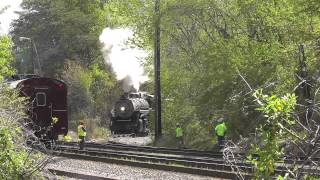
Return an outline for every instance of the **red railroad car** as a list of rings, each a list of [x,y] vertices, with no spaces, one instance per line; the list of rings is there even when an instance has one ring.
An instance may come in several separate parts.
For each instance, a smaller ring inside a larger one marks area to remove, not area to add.
[[[50,139],[58,140],[58,135],[66,135],[68,132],[68,122],[67,99],[67,87],[65,83],[59,80],[55,79],[36,76],[27,76],[20,78],[15,77],[15,80],[8,82],[9,86],[14,89],[19,89],[20,95],[29,99],[29,104],[27,112],[29,116],[33,123],[33,127],[36,127],[35,132],[37,136],[44,136]]]

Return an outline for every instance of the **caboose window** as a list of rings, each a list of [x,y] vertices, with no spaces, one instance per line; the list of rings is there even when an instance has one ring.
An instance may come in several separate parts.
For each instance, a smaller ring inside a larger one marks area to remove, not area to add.
[[[42,92],[38,92],[36,95],[37,106],[45,106],[46,104],[46,94]]]

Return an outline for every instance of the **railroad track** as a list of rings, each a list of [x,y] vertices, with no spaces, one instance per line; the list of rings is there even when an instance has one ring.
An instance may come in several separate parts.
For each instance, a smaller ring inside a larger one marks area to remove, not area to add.
[[[97,143],[86,143],[86,150],[79,150],[77,143],[73,142],[69,143],[59,143],[58,150],[55,154],[66,157],[113,163],[142,167],[172,171],[182,172],[194,174],[233,179],[236,178],[236,174],[231,166],[226,164],[223,158],[223,154],[220,152],[201,151],[188,149],[182,149],[162,148],[147,146],[137,146],[114,143],[99,144]],[[239,159],[236,164],[239,169],[251,174],[253,170],[252,166]],[[276,170],[276,174],[286,174],[286,167],[280,165]],[[245,177],[250,178],[250,174],[244,174]],[[318,172],[313,172],[318,176]],[[310,173],[310,169],[308,169]]]
[[[112,178],[99,176],[90,174],[86,174],[77,172],[73,172],[64,170],[56,169],[49,168],[48,171],[49,171],[53,174],[59,176],[61,176],[73,178],[85,179],[92,180],[116,180],[118,179]],[[48,178],[49,180],[49,177]]]
[[[131,150],[145,152],[172,154],[189,156],[206,157],[223,158],[223,153],[221,152],[195,150],[193,149],[183,149],[167,148],[163,147],[143,146],[129,145],[110,141],[107,143],[103,144],[92,142],[86,142],[86,147],[95,148],[105,148],[119,150]],[[295,160],[290,157],[284,157],[283,160],[286,163],[304,163],[304,161],[308,158],[304,156],[297,156]],[[245,160],[246,155],[242,153],[236,153],[238,154],[234,154],[238,161],[239,160]],[[61,145],[61,144],[77,146],[78,144],[75,142],[59,142],[56,144]],[[320,162],[320,157],[312,157],[310,160],[317,162]]]
[[[236,178],[236,173],[232,171],[231,167],[225,164],[222,157],[222,153],[217,154],[193,150],[183,150],[164,148],[145,147],[129,146],[111,143],[102,145],[100,144],[92,143],[86,144],[86,149],[80,151],[76,143],[67,143],[65,144],[60,144],[55,153],[56,155],[71,158],[81,159],[104,162],[135,166],[155,169],[188,173],[193,174],[216,177],[232,179]],[[240,165],[244,168],[252,168],[248,166]],[[199,156],[195,156],[197,151]],[[217,157],[211,157],[211,155],[215,155]]]
[[[159,153],[168,154],[172,154],[190,156],[207,157],[222,158],[223,156],[222,152],[204,151],[189,149],[178,149],[161,147],[145,146],[139,146],[122,144],[120,143],[110,142],[103,144],[91,142],[86,142],[85,147],[92,148],[105,148],[119,150],[127,150],[145,152]],[[76,142],[57,142],[57,146],[58,145],[79,146]]]

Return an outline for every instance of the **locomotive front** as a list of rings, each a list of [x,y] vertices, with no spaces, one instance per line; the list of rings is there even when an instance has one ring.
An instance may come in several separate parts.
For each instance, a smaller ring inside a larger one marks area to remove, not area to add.
[[[140,98],[133,98],[129,99],[122,99],[116,102],[114,110],[116,116],[118,120],[127,120],[131,119],[134,115],[135,113],[139,113],[146,114],[146,111],[149,111],[149,106],[148,102],[144,99]]]
[[[112,132],[112,133],[119,134],[134,133],[138,135],[143,135],[148,133],[147,126],[147,117],[149,113],[149,109],[150,107],[148,101],[140,97],[132,97],[128,96],[130,97],[123,97],[115,103],[114,107],[111,114],[112,114],[110,128]]]

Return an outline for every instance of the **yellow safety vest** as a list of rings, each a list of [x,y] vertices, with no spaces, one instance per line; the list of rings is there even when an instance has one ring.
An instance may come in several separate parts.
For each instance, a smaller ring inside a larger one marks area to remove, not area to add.
[[[71,142],[72,138],[69,136],[67,135],[63,137],[63,141],[67,142]]]
[[[222,123],[218,125],[215,127],[216,134],[219,136],[225,136],[225,133],[227,129],[225,123]]]
[[[79,125],[78,128],[78,136],[85,137],[86,136],[86,132],[85,131],[84,132],[82,128],[84,127],[81,125]]]
[[[183,135],[183,133],[182,128],[178,127],[177,129],[176,127],[176,137],[182,137]]]

